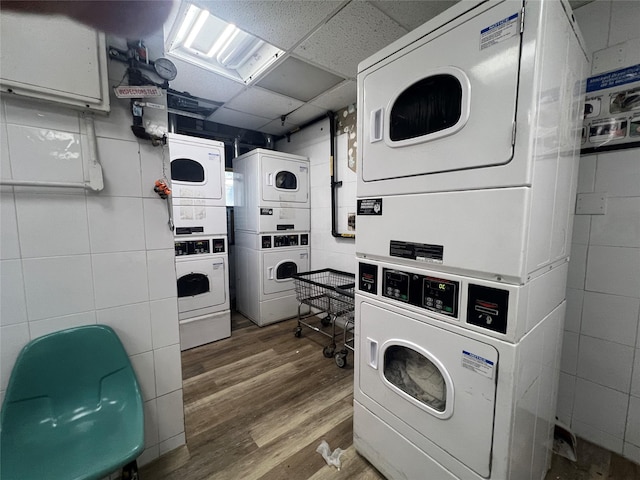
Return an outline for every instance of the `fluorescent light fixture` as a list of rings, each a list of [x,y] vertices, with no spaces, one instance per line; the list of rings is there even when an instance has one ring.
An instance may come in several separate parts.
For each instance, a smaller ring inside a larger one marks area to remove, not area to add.
[[[218,38],[214,43],[209,51],[208,51],[206,56],[210,58],[214,56],[218,51],[227,46],[226,44],[231,43],[235,37],[240,32],[234,24],[229,24]]]
[[[208,11],[202,10],[195,23],[184,44],[185,48],[190,48],[210,15]]]
[[[251,83],[274,62],[282,56],[283,51],[223,20],[211,15],[209,11],[185,1],[165,42],[165,50],[167,54],[235,80],[246,84]]]
[[[175,41],[180,42],[184,39],[188,32],[192,23],[199,11],[199,9],[193,5],[190,5],[185,15],[177,34],[176,33]]]

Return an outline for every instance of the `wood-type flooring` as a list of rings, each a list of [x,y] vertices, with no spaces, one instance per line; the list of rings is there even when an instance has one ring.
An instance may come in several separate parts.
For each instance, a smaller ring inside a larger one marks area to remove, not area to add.
[[[350,351],[345,369],[338,368],[333,360],[323,357],[322,348],[329,339],[305,327],[301,338],[294,337],[295,319],[260,328],[238,314],[233,314],[233,330],[230,338],[183,352],[182,361],[185,422],[187,445],[174,450],[140,469],[140,480],[307,480],[375,480],[385,478],[353,449],[352,438],[353,357]],[[571,463],[557,456],[545,480],[639,480],[640,467],[592,445],[581,463]],[[326,440],[332,450],[339,447],[345,450],[340,471],[326,463],[316,449],[322,440]]]

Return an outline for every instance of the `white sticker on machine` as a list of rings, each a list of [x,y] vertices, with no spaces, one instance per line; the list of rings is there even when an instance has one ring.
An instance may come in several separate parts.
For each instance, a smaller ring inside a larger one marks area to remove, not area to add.
[[[503,41],[516,35],[519,33],[519,21],[518,23],[519,13],[514,13],[514,14],[499,21],[481,30],[480,35],[480,50],[483,50]]]
[[[473,371],[482,375],[488,378],[493,378],[495,365],[493,361],[467,351],[463,350],[462,355],[462,366]]]

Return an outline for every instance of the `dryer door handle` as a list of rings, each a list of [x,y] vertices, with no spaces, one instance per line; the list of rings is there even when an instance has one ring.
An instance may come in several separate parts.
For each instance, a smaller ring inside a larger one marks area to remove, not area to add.
[[[268,267],[268,278],[269,280],[273,280],[274,279],[273,274],[274,267]]]
[[[381,141],[383,138],[383,128],[384,112],[384,108],[379,108],[379,109],[372,111],[370,115],[370,143]]]
[[[378,342],[368,337],[367,338],[369,354],[369,358],[368,365],[374,369],[378,369]]]
[[[266,185],[269,186],[273,186],[273,173],[270,172],[266,174]]]

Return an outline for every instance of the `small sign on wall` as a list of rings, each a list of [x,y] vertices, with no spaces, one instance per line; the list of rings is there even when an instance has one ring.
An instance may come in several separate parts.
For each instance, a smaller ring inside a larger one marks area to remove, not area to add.
[[[622,69],[608,72],[587,79],[586,95],[584,111],[584,119],[581,142],[581,154],[594,153],[634,147],[640,147],[640,64]]]

